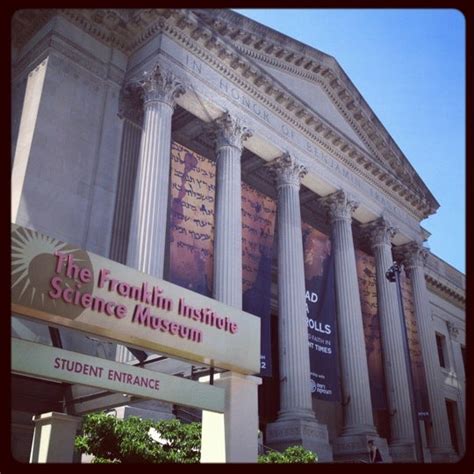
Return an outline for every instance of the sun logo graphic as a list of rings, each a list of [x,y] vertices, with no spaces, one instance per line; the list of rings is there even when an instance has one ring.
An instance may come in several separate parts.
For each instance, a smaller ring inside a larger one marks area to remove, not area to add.
[[[68,278],[63,268],[61,274],[63,285],[79,293],[92,293],[94,285],[93,268],[90,258],[86,252],[71,245],[29,229],[12,224],[11,245],[11,293],[12,303],[22,307],[28,307],[50,314],[64,316],[73,320],[83,312],[84,308],[78,305],[69,304],[62,299],[54,299],[50,297],[51,285],[51,280],[56,274],[57,259],[55,252],[73,256],[75,262],[83,268],[88,268],[92,276],[89,282],[84,283],[74,278]]]

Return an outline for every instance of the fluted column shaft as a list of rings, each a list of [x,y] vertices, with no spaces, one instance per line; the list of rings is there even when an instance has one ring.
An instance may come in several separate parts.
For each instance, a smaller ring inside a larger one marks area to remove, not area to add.
[[[184,88],[176,79],[172,73],[163,70],[160,66],[156,66],[150,73],[145,73],[144,80],[138,82],[143,94],[144,110],[144,119],[135,189],[128,251],[127,264],[143,272],[159,278],[163,277],[168,202],[171,136],[171,122],[175,98],[184,92]]]
[[[397,286],[389,281],[384,275],[393,263],[391,247],[391,240],[396,232],[385,220],[379,219],[367,228],[375,257],[378,312],[382,340],[385,380],[388,405],[390,416],[391,437],[390,446],[403,445],[414,445],[414,434],[411,401],[409,380],[403,347],[404,347],[405,330],[401,320]]]
[[[344,424],[342,436],[365,434],[376,435],[373,419],[367,361],[357,274],[351,223],[352,213],[359,204],[349,200],[343,191],[339,191],[320,201],[328,209],[332,228],[332,248],[334,253],[337,309],[337,319],[344,411]]]
[[[275,176],[278,193],[277,213],[278,227],[278,267],[279,323],[280,389],[280,409],[278,420],[309,418],[314,419],[310,387],[310,372],[308,336],[306,317],[304,268],[304,262],[299,193],[301,179],[306,173],[306,169],[286,153],[272,163],[271,170]]]
[[[127,250],[129,238],[132,209],[137,167],[137,158],[140,146],[141,129],[129,120],[125,118],[123,126],[119,171],[117,185],[113,224],[113,229],[110,248],[109,257],[113,260],[126,264],[127,258]]]
[[[240,309],[242,308],[242,227],[241,176],[241,162],[242,144],[252,133],[226,112],[214,124],[214,134],[216,145],[216,195],[215,218],[214,251],[214,298],[227,304]]]
[[[409,274],[413,292],[413,300],[426,376],[428,395],[430,404],[432,425],[430,445],[430,449],[434,462],[449,458],[454,453],[451,442],[447,410],[440,375],[439,362],[437,357],[435,332],[433,327],[424,273],[424,263],[427,253],[422,246],[413,242],[397,248],[397,256],[403,263],[406,270]]]

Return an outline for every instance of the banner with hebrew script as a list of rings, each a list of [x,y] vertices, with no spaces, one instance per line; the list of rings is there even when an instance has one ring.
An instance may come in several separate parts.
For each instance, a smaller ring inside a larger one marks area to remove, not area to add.
[[[380,325],[378,311],[376,281],[376,269],[374,257],[369,255],[360,249],[356,249],[355,252],[362,314],[369,375],[370,388],[373,408],[377,410],[384,410],[388,408],[386,396],[384,374]]]
[[[168,280],[183,287],[207,296],[212,296],[213,280],[214,205],[215,195],[215,164],[206,158],[173,141],[171,148],[171,162],[169,230],[169,261]]]
[[[415,397],[415,402],[419,419],[430,420],[430,409],[426,377],[417,322],[414,307],[412,290],[412,286],[410,280],[403,270],[400,276],[403,299],[403,304],[408,337],[408,345],[410,353],[412,368]]]
[[[276,210],[276,202],[243,182],[242,184],[242,221],[243,281],[243,310],[260,317],[261,321],[261,376],[272,376],[271,343],[271,280],[273,244]]]
[[[169,225],[169,253],[168,280],[203,295],[212,296],[213,291],[213,266],[215,179],[216,168],[214,162],[173,141],[171,149],[171,186]],[[261,318],[261,376],[272,376],[271,353],[271,270],[276,209],[275,201],[242,182],[242,249],[243,309]]]

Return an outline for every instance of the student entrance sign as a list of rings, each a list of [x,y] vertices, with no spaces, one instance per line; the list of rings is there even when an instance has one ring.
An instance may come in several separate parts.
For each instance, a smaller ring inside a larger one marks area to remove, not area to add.
[[[260,369],[260,322],[259,318],[173,284],[157,279],[126,266],[93,254],[21,226],[12,224],[11,244],[12,248],[12,275],[11,284],[12,312],[53,325],[64,326],[137,347],[246,374],[258,373]]]
[[[72,383],[76,383],[151,399],[155,399],[172,402],[180,405],[196,407],[205,410],[220,412],[224,412],[224,390],[210,385],[191,381],[186,379],[99,358],[27,341],[12,338],[11,368],[15,373],[40,377]]]

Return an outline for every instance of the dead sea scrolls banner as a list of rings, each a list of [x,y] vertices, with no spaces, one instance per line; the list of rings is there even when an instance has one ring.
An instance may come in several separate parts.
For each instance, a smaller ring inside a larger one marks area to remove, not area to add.
[[[311,377],[311,387],[312,395],[316,398],[329,401],[338,401],[340,397],[338,366],[336,319],[336,307],[334,277],[334,264],[329,237],[304,222],[302,227],[303,235],[306,296],[306,306]]]
[[[173,141],[171,149],[171,189],[169,227],[169,256],[168,279],[172,282],[206,296],[212,296],[213,279],[214,212],[215,190],[215,163],[185,147]],[[270,331],[271,273],[272,250],[276,208],[276,202],[242,182],[243,310],[260,317],[261,321],[261,376],[271,376],[271,335]]]

